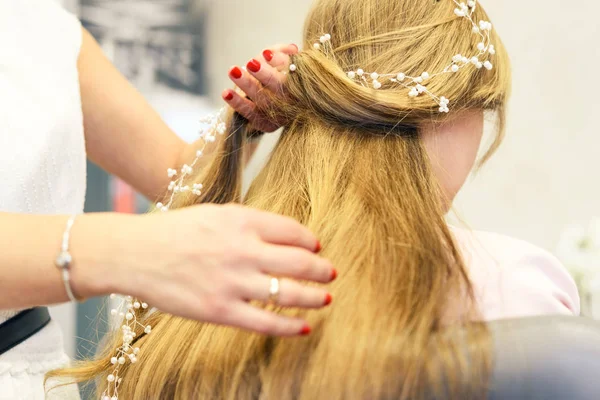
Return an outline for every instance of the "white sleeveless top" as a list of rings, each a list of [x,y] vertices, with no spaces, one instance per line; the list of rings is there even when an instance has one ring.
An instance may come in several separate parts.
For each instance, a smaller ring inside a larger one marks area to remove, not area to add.
[[[78,214],[83,212],[86,183],[86,158],[77,65],[82,36],[80,22],[65,10],[54,0],[0,0],[0,180],[2,187],[0,191],[0,212],[36,214]],[[0,399],[43,399],[43,374],[48,370],[64,365],[68,360],[64,354],[60,330],[56,323],[52,324],[24,343],[0,357]],[[15,315],[16,311],[0,311],[0,324]],[[75,398],[75,393],[63,394],[59,398]]]
[[[0,181],[2,185],[0,192],[0,212],[39,214],[64,214],[81,213],[83,209],[86,181],[86,162],[81,105],[77,69],[77,60],[81,43],[81,27],[78,20],[66,12],[53,0],[0,0],[0,92]],[[0,323],[3,316],[0,311]]]

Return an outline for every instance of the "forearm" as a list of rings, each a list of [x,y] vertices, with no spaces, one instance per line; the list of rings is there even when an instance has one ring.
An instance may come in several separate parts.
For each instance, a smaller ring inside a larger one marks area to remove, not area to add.
[[[107,59],[91,35],[84,29],[82,48],[78,62],[87,152],[90,159],[104,169],[124,180],[151,200],[155,200],[166,192],[169,181],[167,168],[178,168],[186,163],[192,163],[198,144],[188,145],[172,131],[144,98]],[[216,148],[217,142],[207,145],[204,152],[207,156]],[[200,167],[204,166],[208,157],[204,157],[200,162]]]
[[[88,32],[83,32],[83,45],[78,64],[87,152],[89,158],[105,170],[119,177],[152,200],[161,194],[168,183],[167,168],[174,167],[185,147],[185,142],[175,135],[141,95],[110,62],[103,54],[100,48]]]
[[[68,300],[59,269],[55,268],[54,261],[59,253],[63,233],[69,216],[38,216],[0,213],[0,243],[5,244],[0,252],[0,309],[13,309],[60,303]],[[108,293],[112,290],[111,271],[114,263],[111,259],[111,254],[117,252],[118,248],[111,231],[111,226],[121,217],[111,214],[80,215],[76,220],[71,232],[70,249],[74,261],[71,270],[71,282],[73,290],[78,297],[86,298]]]

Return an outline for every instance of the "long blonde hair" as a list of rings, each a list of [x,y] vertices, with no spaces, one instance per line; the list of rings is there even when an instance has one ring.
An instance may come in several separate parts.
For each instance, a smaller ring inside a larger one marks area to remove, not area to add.
[[[483,395],[490,368],[489,337],[484,324],[459,335],[441,328],[448,325],[459,326],[478,317],[473,290],[465,267],[444,219],[443,199],[418,134],[421,123],[442,118],[430,96],[408,98],[406,88],[385,85],[379,92],[349,81],[344,72],[360,67],[370,71],[404,71],[415,74],[443,69],[457,52],[476,53],[476,43],[467,20],[453,16],[453,1],[407,0],[317,0],[306,22],[305,51],[293,58],[298,70],[287,81],[288,100],[276,99],[270,112],[289,121],[274,152],[242,201],[242,156],[248,127],[238,115],[230,121],[230,133],[215,159],[200,179],[208,189],[201,198],[179,197],[177,208],[201,202],[242,202],[251,207],[291,216],[311,229],[323,243],[323,253],[338,269],[340,278],[329,287],[335,299],[332,307],[320,310],[276,309],[279,313],[305,317],[314,329],[311,337],[282,339],[182,319],[158,312],[143,317],[154,327],[150,336],[138,331],[136,346],[141,347],[138,363],[121,367],[120,397],[129,400],[156,399],[224,399],[261,400],[419,399],[442,392],[463,400]],[[455,74],[439,75],[428,84],[430,90],[452,99],[452,115],[466,109],[496,110],[502,126],[510,84],[509,60],[500,40],[494,33],[492,39],[497,51],[492,71],[469,68]],[[98,360],[53,375],[70,376],[79,381],[100,378],[100,394],[111,366],[110,359],[121,338],[114,337]],[[314,51],[311,44],[325,32],[333,35],[331,52]],[[475,11],[476,19],[488,19],[481,5]],[[500,132],[492,149],[500,143]]]

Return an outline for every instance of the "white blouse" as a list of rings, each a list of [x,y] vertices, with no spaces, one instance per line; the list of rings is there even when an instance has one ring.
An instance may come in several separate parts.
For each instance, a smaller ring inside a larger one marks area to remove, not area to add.
[[[86,183],[86,157],[77,63],[82,39],[80,22],[68,13],[54,0],[0,0],[0,212],[39,214],[77,214],[83,212]],[[42,384],[44,373],[68,362],[62,346],[62,338],[58,324],[53,323],[25,342],[0,357],[0,399],[44,399],[44,392]],[[78,398],[76,390],[70,388],[56,396],[62,399]],[[0,324],[15,315],[17,311],[0,311]]]

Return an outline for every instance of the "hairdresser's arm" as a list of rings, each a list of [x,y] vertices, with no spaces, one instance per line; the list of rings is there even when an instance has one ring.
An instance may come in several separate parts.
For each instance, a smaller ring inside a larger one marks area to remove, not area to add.
[[[193,160],[197,146],[187,144],[168,127],[142,96],[120,73],[104,55],[93,37],[84,28],[82,49],[78,60],[87,152],[89,158],[105,170],[121,178],[152,200],[165,193],[169,180],[166,172],[168,168],[176,168]],[[205,149],[206,154],[210,153],[216,146],[216,142]]]
[[[269,295],[270,275],[293,278],[282,280],[279,300],[282,306],[320,308],[328,302],[327,293],[321,288],[303,286],[294,279],[328,283],[335,276],[331,264],[314,253],[319,244],[306,228],[288,218],[234,206],[215,206],[203,205],[165,213],[143,215],[87,214],[78,217],[71,231],[70,250],[73,257],[71,280],[74,293],[83,298],[116,293],[128,294],[141,299],[165,312],[202,321],[230,325],[277,335],[298,335],[305,327],[305,321],[276,315],[250,305],[247,300],[267,301]],[[53,261],[57,255],[68,216],[36,216],[0,213],[0,243],[4,244],[0,253],[0,309],[14,309],[67,301],[66,292]]]

